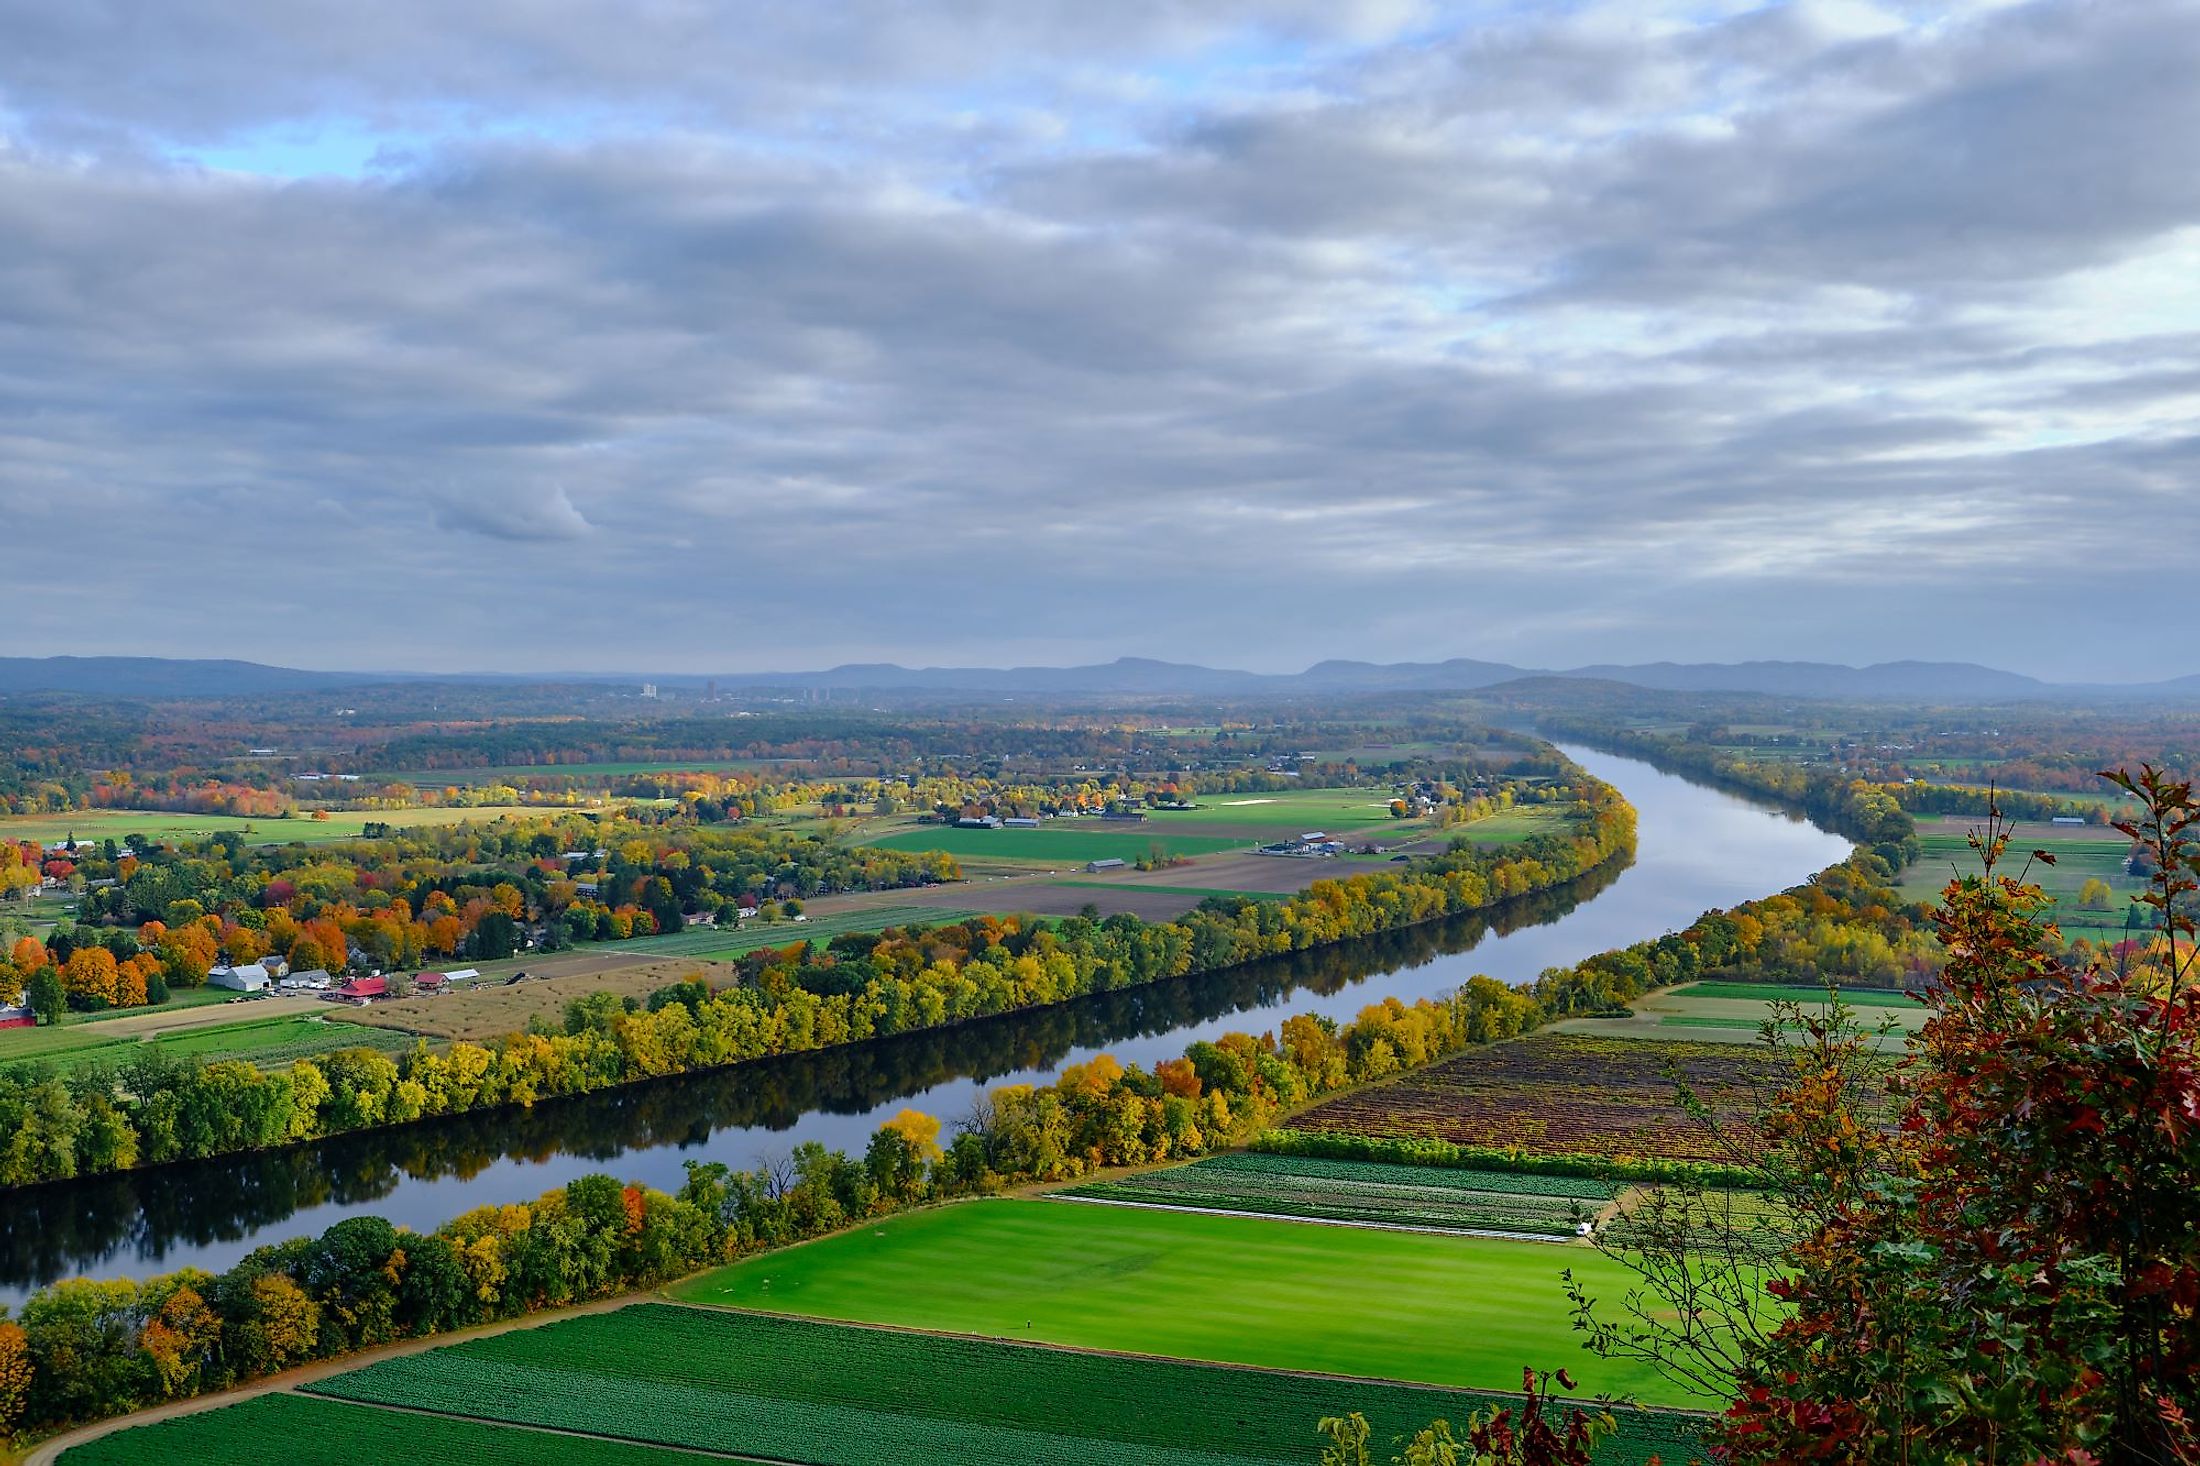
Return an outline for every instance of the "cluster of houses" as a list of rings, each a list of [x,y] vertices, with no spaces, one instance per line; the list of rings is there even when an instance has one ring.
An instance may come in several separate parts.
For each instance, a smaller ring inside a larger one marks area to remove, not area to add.
[[[1341,855],[1344,849],[1342,842],[1329,838],[1325,831],[1304,832],[1294,839],[1279,840],[1259,847],[1255,853],[1262,855],[1297,858],[1332,858]]]
[[[1126,806],[1114,806],[1099,812],[1096,816],[1070,810],[1047,814],[1042,817],[1002,816],[987,814],[966,815],[953,821],[956,828],[971,829],[1040,828],[1043,819],[1069,819],[1083,817],[1095,817],[1104,821],[1129,822],[1144,822],[1148,816],[1141,810]]]
[[[378,975],[340,980],[324,969],[289,970],[281,958],[271,957],[255,963],[219,966],[208,972],[207,985],[250,996],[263,995],[315,996],[360,1006],[393,996],[389,977]],[[466,968],[443,972],[421,972],[409,978],[409,990],[426,996],[448,990],[450,984],[480,977],[479,969]]]

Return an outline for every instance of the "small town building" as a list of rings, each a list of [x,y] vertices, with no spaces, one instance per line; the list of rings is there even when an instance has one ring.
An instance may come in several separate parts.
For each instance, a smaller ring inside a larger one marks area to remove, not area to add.
[[[424,994],[435,994],[447,989],[450,979],[447,974],[440,972],[419,972],[414,979],[415,989]]]
[[[353,978],[332,990],[326,995],[332,1000],[349,1002],[361,1005],[386,997],[388,993],[387,979],[378,977]]]
[[[956,821],[957,828],[968,828],[997,829],[1001,827],[1002,821],[999,817],[990,815],[962,817]]]
[[[1107,870],[1119,869],[1125,867],[1126,863],[1122,858],[1105,858],[1089,861],[1085,868],[1088,873],[1095,873]]]
[[[1003,827],[1026,828],[1036,828],[1040,825],[1036,818],[1018,817],[1009,817],[999,821]]]
[[[292,972],[280,979],[278,987],[285,992],[306,992],[325,991],[332,986],[334,979],[326,969],[315,968]]]
[[[28,1007],[15,1005],[0,1005],[0,1029],[32,1027],[37,1023],[34,1012]]]

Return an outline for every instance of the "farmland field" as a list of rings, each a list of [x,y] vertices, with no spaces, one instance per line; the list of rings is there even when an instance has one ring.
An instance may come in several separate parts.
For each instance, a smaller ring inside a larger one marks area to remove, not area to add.
[[[701,772],[743,772],[769,768],[786,760],[766,759],[644,761],[492,766],[479,768],[382,772],[364,776],[367,782],[401,783],[430,788],[464,787],[537,778],[600,779],[662,773]]]
[[[151,1037],[98,1024],[67,1025],[0,1032],[0,1067],[25,1062],[44,1062],[66,1071],[96,1062],[118,1063],[132,1056],[156,1050],[172,1058],[244,1059],[266,1067],[283,1067],[298,1058],[355,1046],[394,1051],[410,1046],[410,1038],[380,1029],[292,1013],[176,1028]]]
[[[1598,1180],[1235,1152],[1176,1167],[1072,1187],[1058,1195],[1160,1206],[1256,1212],[1275,1216],[1342,1221],[1379,1226],[1502,1231],[1565,1237],[1615,1196],[1615,1188]]]
[[[2071,935],[2085,935],[2098,940],[2123,932],[2133,896],[2145,889],[2145,880],[2125,872],[2122,865],[2131,848],[2131,839],[2106,826],[2057,826],[2044,822],[2019,822],[2012,827],[2010,874],[2016,874],[2031,850],[2044,849],[2056,856],[2055,866],[2033,863],[2027,876],[2054,898],[2053,918]],[[1916,900],[1935,900],[1952,875],[1977,873],[1979,858],[1968,846],[1968,833],[1983,821],[1971,816],[1920,818],[1917,823],[1922,849],[1921,859],[1905,871],[1898,887],[1904,896]],[[2103,880],[2113,892],[2106,909],[2086,909],[2079,906],[2079,891],[2088,879]],[[2152,913],[2142,907],[2136,920],[2144,926]]]
[[[355,1466],[375,1462],[465,1463],[469,1466],[674,1466],[694,1458],[636,1445],[276,1393],[162,1422],[114,1432],[68,1450],[61,1458],[68,1466],[230,1466],[247,1460],[257,1466]]]
[[[0,816],[0,839],[58,842],[72,837],[81,843],[118,839],[134,833],[157,838],[201,838],[228,831],[242,832],[252,844],[320,843],[358,837],[367,823],[387,824],[394,829],[489,821],[506,816],[554,813],[558,811],[514,806],[492,806],[476,808],[421,808],[385,811],[333,811],[325,821],[303,816],[288,818],[250,818],[222,815],[122,810],[88,810],[51,814]]]
[[[907,1463],[911,1466],[1025,1466],[1029,1463],[1185,1463],[1224,1466],[1310,1461],[1316,1453],[1315,1422],[1324,1415],[1360,1409],[1384,1439],[1442,1416],[1459,1421],[1489,1397],[1369,1380],[1338,1380],[735,1312],[650,1304],[393,1359],[309,1387],[343,1399],[425,1408],[504,1422],[590,1431],[643,1442],[830,1466]],[[1632,1416],[1637,1451],[1673,1447],[1685,1425],[1674,1416]]]
[[[1746,1086],[1755,1058],[1743,1045],[1639,1041],[1547,1032],[1478,1049],[1392,1080],[1331,1099],[1292,1119],[1294,1129],[1380,1136],[1431,1137],[1471,1146],[1516,1147],[1532,1153],[1712,1160],[1709,1138],[1677,1105],[1666,1065],[1678,1062],[1701,1097],[1716,1109],[1734,1113],[1750,1102]]]
[[[1038,828],[968,829],[949,826],[917,827],[862,840],[863,844],[900,851],[943,851],[960,858],[1039,862],[1082,862],[1113,857],[1133,861],[1157,846],[1170,855],[1191,856],[1242,847],[1251,842],[1245,838],[1175,834],[1151,820],[1141,824],[1125,824],[1113,829],[1096,821],[1075,821],[1070,828]]]
[[[1621,1267],[1587,1246],[1374,1229],[1336,1228],[1172,1209],[1095,1206],[1031,1199],[970,1202],[906,1215],[706,1274],[673,1290],[689,1301],[1195,1359],[1406,1380],[1471,1389],[1517,1389],[1523,1363],[1570,1367],[1588,1392],[1631,1392],[1652,1403],[1687,1403],[1675,1386],[1645,1367],[1588,1358],[1571,1329],[1560,1274],[1569,1266],[1595,1290],[1615,1296],[1624,1284]]]
[[[1567,1020],[1553,1026],[1556,1031],[1618,1039],[1723,1041],[1744,1044],[1755,1042],[1776,1000],[1798,1004],[1806,1015],[1823,1008],[1824,988],[1801,985],[1701,982],[1650,992],[1632,1001],[1627,1018],[1586,1017]],[[1892,1019],[1897,1031],[1880,1041],[1880,1048],[1897,1049],[1926,1020],[1925,1008],[1900,990],[1850,987],[1841,989],[1841,999],[1856,1011],[1856,1022],[1873,1029],[1884,1019]]]

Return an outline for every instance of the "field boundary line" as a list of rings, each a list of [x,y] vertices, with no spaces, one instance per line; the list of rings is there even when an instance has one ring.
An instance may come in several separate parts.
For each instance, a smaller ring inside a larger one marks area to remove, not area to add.
[[[1452,1228],[1282,1214],[1200,1206],[1189,1206],[1052,1192],[1033,1199],[1171,1212],[1185,1212],[1216,1216],[1372,1230],[1540,1243],[1569,1246],[1581,1240],[1578,1236],[1466,1228]]]
[[[868,1320],[786,1312],[729,1303],[711,1303],[669,1295],[652,1301],[705,1314],[747,1315],[820,1326],[871,1330],[877,1332],[1023,1348],[1200,1369],[1213,1369],[1351,1385],[1375,1385],[1434,1393],[1510,1401],[1526,1399],[1522,1391],[1435,1383],[1428,1381],[1251,1364],[1245,1362],[1068,1344],[1036,1338],[929,1328]],[[1712,1420],[1715,1410],[1673,1405],[1647,1405],[1616,1398],[1611,1403],[1615,1410]]]
[[[798,1459],[762,1456],[658,1441],[574,1428],[505,1420],[457,1411],[379,1401],[360,1400],[341,1395],[301,1392],[300,1398],[403,1415],[448,1419],[496,1428],[640,1447],[647,1450],[683,1454],[710,1460],[758,1463],[762,1466],[813,1466]]]

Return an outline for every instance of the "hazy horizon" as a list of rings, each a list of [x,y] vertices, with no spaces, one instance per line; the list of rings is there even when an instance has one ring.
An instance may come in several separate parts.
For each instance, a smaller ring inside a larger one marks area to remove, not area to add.
[[[932,11],[864,0],[839,8],[276,6],[262,0],[63,7],[0,0],[0,503],[24,552],[3,652],[236,657],[294,667],[516,672],[1082,664],[1131,655],[1256,671],[1467,656],[1540,668],[1666,660],[1970,661],[2059,681],[2141,682],[2200,670],[2157,662],[2147,618],[2194,619],[2191,577],[2145,557],[2200,530],[2200,186],[2173,141],[2200,131],[2200,2],[1487,4],[970,0]]]

